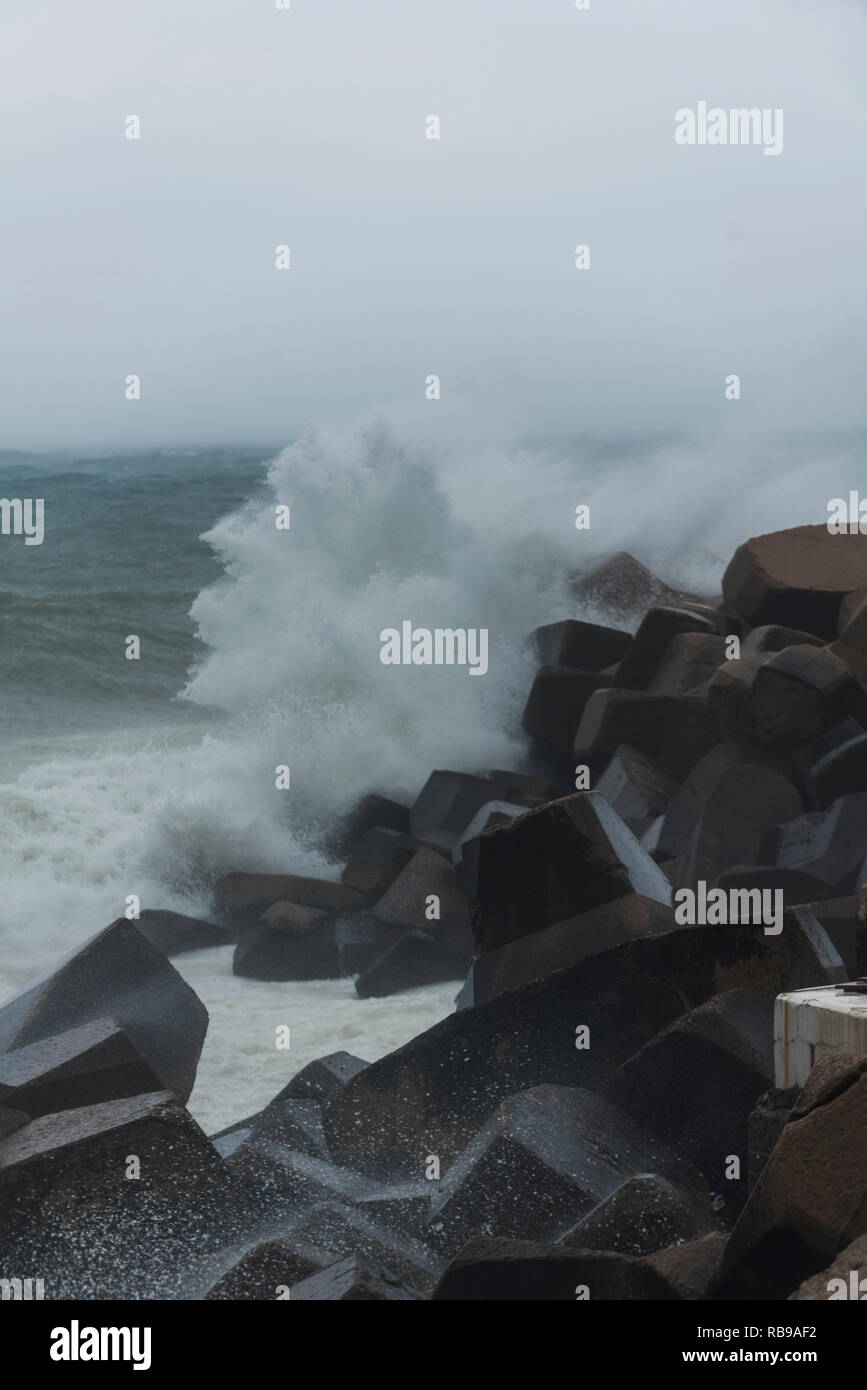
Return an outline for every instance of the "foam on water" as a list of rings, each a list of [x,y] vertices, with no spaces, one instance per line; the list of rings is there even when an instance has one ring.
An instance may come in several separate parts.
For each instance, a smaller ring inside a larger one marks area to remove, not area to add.
[[[232,868],[337,875],[320,848],[322,830],[367,790],[412,799],[432,769],[518,766],[525,753],[519,718],[535,666],[524,639],[537,624],[576,614],[565,585],[570,572],[615,549],[630,549],[667,579],[711,592],[718,587],[724,557],[747,535],[823,518],[826,496],[843,488],[857,441],[843,440],[822,455],[790,441],[763,452],[731,440],[698,446],[662,446],[621,456],[589,450],[505,451],[472,436],[461,447],[417,448],[378,420],[354,429],[314,430],[275,458],[253,500],[215,524],[207,535],[225,577],[201,592],[191,611],[207,653],[182,695],[201,720],[151,729],[6,745],[0,799],[3,893],[0,899],[0,994],[8,994],[124,911],[127,895],[136,894],[143,905],[207,914],[213,880]],[[350,982],[271,986],[233,979],[225,952],[184,960],[182,968],[215,1012],[196,1101],[212,1123],[249,1110],[285,1079],[284,1069],[348,1042],[367,1059],[389,1050],[450,1009],[454,990],[437,988],[376,1003],[356,1001]],[[406,619],[421,627],[488,627],[489,673],[477,679],[460,667],[385,667],[379,660],[381,631]],[[267,1044],[281,1005],[294,1011],[298,1048],[273,1058]],[[591,531],[574,530],[576,504],[591,505]],[[274,508],[291,506],[291,530],[276,530]],[[291,790],[275,790],[275,768],[290,765]],[[131,691],[137,664],[127,663]]]
[[[209,1009],[209,1028],[188,1108],[208,1134],[262,1108],[300,1069],[318,1057],[343,1050],[371,1062],[391,1052],[453,1011],[457,982],[420,987],[382,999],[357,999],[352,980],[270,983],[236,979],[231,973],[231,948],[219,947],[178,957],[174,964]],[[276,1047],[276,1028],[289,1026],[290,1048]]]
[[[0,901],[0,991],[10,993],[122,912],[130,893],[149,906],[207,914],[213,880],[232,868],[337,875],[318,847],[318,832],[371,787],[411,799],[434,766],[475,768],[521,762],[519,712],[533,669],[524,636],[560,602],[567,557],[520,514],[475,526],[458,515],[431,462],[413,457],[377,424],[357,432],[313,434],[273,462],[263,495],[213,528],[209,537],[225,568],[226,580],[200,594],[192,613],[210,653],[184,693],[188,702],[214,713],[208,724],[9,744],[0,797],[0,840],[4,847],[4,892]],[[256,1107],[312,1056],[347,1046],[369,1060],[392,1049],[451,1010],[457,986],[432,987],[383,1001],[358,1001],[350,981],[270,986],[233,978],[229,951],[184,958],[179,965],[214,1013],[193,1106],[210,1127]],[[477,680],[460,668],[385,668],[379,660],[381,630],[406,618],[421,626],[486,626],[492,632],[489,675]],[[291,1054],[273,1048],[274,1017],[294,1027]],[[273,507],[283,501],[292,505],[292,530],[276,531]],[[273,782],[278,764],[291,766],[291,791],[278,793]]]

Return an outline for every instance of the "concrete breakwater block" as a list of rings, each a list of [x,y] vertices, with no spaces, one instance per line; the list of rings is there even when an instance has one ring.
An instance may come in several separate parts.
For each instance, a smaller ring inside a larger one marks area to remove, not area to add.
[[[867,1055],[867,994],[845,993],[834,986],[822,986],[780,994],[775,1001],[774,1032],[775,1085],[780,1089],[804,1084],[815,1062],[824,1057],[843,1054]]]

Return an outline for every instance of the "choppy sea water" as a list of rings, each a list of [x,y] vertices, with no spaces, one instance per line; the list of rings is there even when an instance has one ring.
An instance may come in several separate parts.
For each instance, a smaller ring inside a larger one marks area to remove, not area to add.
[[[0,496],[45,499],[45,540],[40,547],[0,535],[0,997],[4,998],[121,913],[129,893],[151,906],[207,915],[214,879],[233,868],[338,875],[340,869],[321,852],[322,834],[364,791],[414,798],[433,768],[516,767],[526,754],[519,720],[535,665],[524,638],[536,625],[577,614],[566,590],[569,575],[611,550],[629,549],[671,581],[713,592],[728,554],[747,535],[825,517],[825,500],[849,478],[860,440],[786,440],[768,444],[761,458],[728,452],[724,442],[576,443],[510,451],[429,450],[378,419],[354,429],[314,429],[286,449],[205,449],[81,457],[0,452]],[[379,1001],[357,1001],[350,981],[266,985],[233,978],[229,950],[182,957],[176,963],[212,1012],[192,1110],[210,1130],[253,1111],[311,1058],[342,1047],[372,1061],[438,1020],[452,1009],[455,988],[436,986]],[[482,680],[456,668],[388,667],[379,662],[380,632],[407,619],[419,626],[486,627],[490,633],[489,672]],[[289,1023],[293,1042],[288,1054],[273,1047],[275,1025]],[[576,504],[591,506],[590,532],[575,532]],[[275,790],[275,767],[290,765],[291,789]],[[275,507],[291,507],[290,529],[275,527]],[[140,637],[141,660],[124,656],[128,636]]]

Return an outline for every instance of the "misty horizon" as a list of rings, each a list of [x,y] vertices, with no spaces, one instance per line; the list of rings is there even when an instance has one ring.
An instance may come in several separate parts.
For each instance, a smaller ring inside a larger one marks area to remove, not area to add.
[[[471,9],[449,0],[427,14],[393,1],[251,8],[224,1],[123,11],[103,0],[84,0],[71,12],[55,0],[9,6],[0,19],[0,119],[13,134],[2,151],[5,348],[0,383],[3,448],[139,448],[293,440],[312,422],[346,425],[376,412],[434,434],[488,427],[503,438],[705,434],[864,427],[860,368],[867,300],[860,264],[865,195],[852,173],[864,166],[867,138],[858,67],[867,14],[846,0],[828,6],[708,0],[698,17],[690,0],[600,0],[584,13],[567,4],[485,3]],[[686,148],[676,143],[676,111],[705,102],[785,111],[785,147],[771,160],[758,148]],[[722,394],[729,372],[744,383],[737,405]],[[141,400],[124,399],[127,375],[141,377]],[[291,247],[291,269],[275,270],[275,248]],[[425,123],[434,112],[442,123],[439,141],[425,138]],[[429,374],[441,376],[441,399],[424,399]],[[578,244],[592,250],[590,269],[575,270]],[[140,118],[140,140],[124,138],[129,116]]]

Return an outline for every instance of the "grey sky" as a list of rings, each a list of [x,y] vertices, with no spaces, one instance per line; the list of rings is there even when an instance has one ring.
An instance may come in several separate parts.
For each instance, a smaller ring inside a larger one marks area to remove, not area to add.
[[[344,421],[369,408],[480,412],[527,433],[708,428],[727,422],[722,380],[732,371],[743,377],[742,412],[763,428],[862,424],[867,285],[863,264],[867,124],[863,74],[867,13],[855,0],[597,0],[588,13],[563,0],[293,0],[290,12],[254,0],[0,0],[0,314],[0,447],[290,438],[307,420]],[[674,111],[704,99],[721,106],[783,107],[784,153],[771,159],[758,148],[679,148],[674,142]],[[422,395],[427,374],[440,373],[444,398],[434,406]],[[125,402],[122,381],[129,372],[142,376],[142,401]],[[590,243],[591,271],[574,270],[574,246]],[[291,245],[292,270],[274,270],[274,246]],[[124,119],[141,117],[141,142],[124,139]],[[442,119],[440,142],[424,139],[428,114]]]

